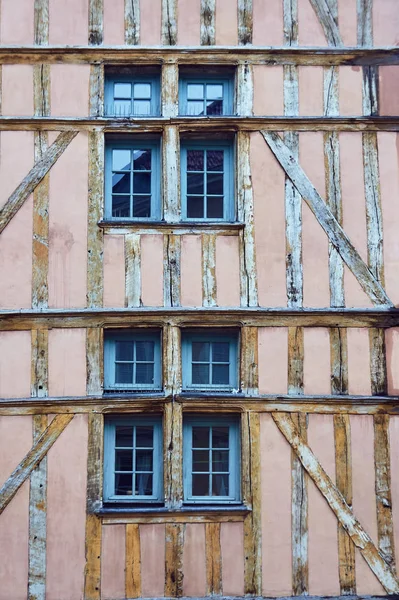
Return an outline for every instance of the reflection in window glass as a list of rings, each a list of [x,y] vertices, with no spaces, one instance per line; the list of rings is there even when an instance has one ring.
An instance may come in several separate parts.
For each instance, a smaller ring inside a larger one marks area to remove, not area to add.
[[[224,163],[224,151],[208,149],[206,150],[193,150],[189,149],[187,152],[187,172],[186,176],[187,194],[187,218],[204,219],[222,219],[224,215],[224,173],[223,169]]]
[[[124,217],[149,218],[151,215],[152,180],[151,149],[121,150],[115,148],[112,152],[112,217]]]
[[[192,116],[219,116],[224,114],[224,100],[224,85],[220,83],[207,83],[187,83],[186,86],[187,101],[186,99],[187,109],[187,115]]]
[[[115,496],[153,496],[154,445],[153,447],[154,430],[154,426],[134,426],[128,427],[117,425],[115,427],[115,462],[114,466],[115,480]]]

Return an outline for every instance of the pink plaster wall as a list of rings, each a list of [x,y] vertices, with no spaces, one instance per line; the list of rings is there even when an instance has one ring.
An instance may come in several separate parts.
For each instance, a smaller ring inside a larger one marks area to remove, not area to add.
[[[178,45],[189,45],[198,46],[200,43],[200,0],[178,0]]]
[[[313,9],[309,0],[298,0],[298,28],[299,46],[326,46],[327,44],[325,36],[321,25]]]
[[[254,115],[265,116],[263,115],[276,116],[283,115],[284,111],[283,84],[283,66],[254,65],[253,69],[254,89]]]
[[[244,596],[244,540],[243,523],[238,522],[236,523],[222,523],[220,539],[221,543],[222,569],[222,579],[223,595],[240,596]]]
[[[104,295],[103,299],[104,307],[124,307],[125,303],[125,269],[124,246],[124,236],[120,235],[104,235],[104,256],[103,260],[104,276]]]
[[[2,65],[2,114],[8,116],[33,116],[33,66],[29,65]]]
[[[87,463],[88,419],[87,415],[76,415],[49,451],[48,456],[47,563],[47,577],[46,596],[47,600],[69,600],[73,598],[83,598],[85,558],[86,482]]]
[[[399,395],[399,369],[396,367],[399,363],[399,328],[391,328],[386,330],[385,336],[386,344],[387,375],[388,379],[388,393],[394,395]]]
[[[206,595],[206,562],[205,557],[206,553],[205,546],[205,523],[193,524],[187,523],[185,527],[183,555],[183,572],[184,576],[183,583],[183,596],[196,596],[202,597]]]
[[[86,396],[86,329],[66,329],[50,329],[49,334],[49,396]]]
[[[305,202],[302,202],[302,225],[303,247],[303,300],[304,306],[317,307],[328,307],[330,303],[328,255],[328,237]],[[324,145],[322,132],[304,132],[299,134],[300,164],[310,180],[323,199],[325,199]]]
[[[389,429],[390,447],[391,471],[391,483],[392,503],[392,507],[394,531],[396,565],[399,565],[399,416],[391,416],[390,419]]]
[[[344,116],[363,115],[362,92],[362,83],[363,81],[362,68],[358,66],[339,66],[339,102],[340,114]]]
[[[25,482],[0,517],[0,543],[2,550],[2,559],[0,563],[0,600],[25,600],[28,581],[28,548],[29,526],[29,482]],[[0,416],[0,488],[32,446],[32,416]]]
[[[152,45],[159,45],[161,42],[161,0],[145,0],[144,2],[140,2],[140,43],[145,46]]]
[[[323,67],[319,66],[300,66],[298,70],[299,72],[299,112],[300,116],[321,116],[324,114],[323,101],[323,93],[324,71]]]
[[[101,570],[101,596],[102,600],[120,600],[125,599],[125,525],[107,525],[102,527]]]
[[[283,3],[279,0],[253,0],[253,45],[279,46],[283,46]]]
[[[181,241],[181,302],[182,306],[202,306],[202,258],[201,235],[183,235]]]
[[[142,597],[160,597],[164,596],[165,567],[165,524],[140,525],[141,568]]]
[[[216,45],[237,45],[238,41],[237,7],[237,0],[216,0],[216,12],[215,25]]]
[[[25,398],[30,397],[31,373],[31,331],[2,331],[0,334],[0,397],[6,398],[19,397]]]
[[[33,44],[34,40],[34,2],[31,0],[3,0],[1,5],[0,34],[0,38],[1,44],[20,45]]]
[[[74,45],[86,45],[88,42],[88,0],[68,0],[68,3],[63,0],[49,0],[49,44]]]
[[[125,34],[124,29],[124,0],[104,0],[104,44],[109,45],[124,45],[125,42],[124,37]]]
[[[163,235],[150,235],[141,235],[141,284],[142,288],[141,295],[143,306],[163,306]]]
[[[240,306],[240,300],[239,262],[239,241],[238,237],[228,236],[218,236],[216,240],[216,272],[217,294],[217,302],[218,306],[226,307],[231,306]]]
[[[367,329],[353,328],[347,328],[348,357],[348,388],[349,394],[371,395],[370,370],[369,338]]]
[[[357,46],[357,9],[356,2],[348,2],[348,0],[338,0],[338,20],[341,37],[345,46]]]
[[[270,414],[262,413],[260,418],[261,483],[262,518],[262,595],[267,596],[291,595],[292,591],[291,514],[291,448],[276,426]]]
[[[255,240],[257,269],[258,297],[260,306],[286,306],[285,228],[284,189],[284,173],[260,134],[255,132],[251,136],[250,157],[254,198],[254,208]]]
[[[330,359],[330,347],[329,330],[326,328],[304,328],[304,390],[305,394],[331,394]]]
[[[389,66],[381,66],[379,70],[379,88],[380,110],[380,115],[384,116],[389,115],[399,115],[399,65],[391,65]]]
[[[287,394],[288,349],[288,332],[287,328],[279,327],[262,327],[258,329],[258,352],[259,374],[259,392],[263,394]]]
[[[374,543],[378,546],[375,486],[374,451],[374,441],[373,416],[351,415],[350,420],[351,425],[353,496],[353,510],[355,515],[371,537]],[[356,549],[356,577],[358,594],[372,594],[381,595],[385,593],[382,587],[360,553]]]
[[[375,46],[391,46],[399,45],[399,16],[397,0],[374,0],[373,5],[373,40]]]
[[[316,487],[313,481],[309,481],[308,493],[309,497],[308,524],[309,528],[309,595],[340,595],[338,562],[337,542],[337,520],[324,498]],[[335,452],[333,415],[310,414],[308,426],[308,443],[324,469],[335,483]]]
[[[89,108],[89,89],[90,65],[51,64],[51,116],[87,116]]]
[[[87,206],[88,184],[88,144],[86,132],[81,132],[71,143],[50,171],[49,234],[49,306],[55,308],[86,307],[87,239]]]

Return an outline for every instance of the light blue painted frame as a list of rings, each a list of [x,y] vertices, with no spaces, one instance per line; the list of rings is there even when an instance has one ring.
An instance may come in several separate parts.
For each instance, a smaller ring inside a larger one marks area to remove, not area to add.
[[[233,115],[234,103],[234,77],[229,78],[221,77],[215,75],[209,75],[206,77],[181,77],[179,80],[179,115],[184,116],[191,116],[194,118],[211,118],[216,119],[228,115]],[[205,115],[201,116],[196,116],[188,115],[187,90],[188,84],[219,84],[223,86],[223,108],[222,115],[213,115],[209,116]]]
[[[227,415],[213,417],[207,416],[190,416],[184,417],[183,426],[183,482],[184,504],[241,504],[241,492],[240,488],[241,470],[240,433],[240,428],[238,419]],[[220,425],[229,426],[229,496],[204,496],[198,497],[192,495],[192,430],[193,426],[201,426],[210,427]]]
[[[161,101],[160,94],[160,76],[138,76],[124,75],[116,76],[106,76],[105,81],[105,93],[104,97],[105,111],[105,116],[112,116],[116,118],[146,118],[160,116]],[[138,83],[151,84],[150,113],[149,115],[134,115],[132,111],[130,115],[116,115],[114,108],[114,84],[118,83],[130,83],[132,86],[131,106],[133,110],[133,85]]]

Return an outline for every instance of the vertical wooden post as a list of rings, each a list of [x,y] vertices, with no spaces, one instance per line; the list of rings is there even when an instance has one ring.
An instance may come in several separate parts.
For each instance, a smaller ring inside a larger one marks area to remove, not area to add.
[[[216,7],[216,0],[201,0],[200,15],[200,44],[209,46],[211,45],[215,45],[215,29]]]
[[[238,0],[238,41],[239,45],[252,44],[253,22],[253,13],[252,0]]]
[[[138,45],[140,42],[140,0],[125,0],[124,24],[125,34],[125,45]]]
[[[169,307],[180,306],[181,276],[181,235],[167,234],[164,237],[164,306]]]
[[[135,307],[139,307],[142,305],[141,296],[141,252],[140,235],[132,233],[124,235],[125,245],[125,306],[129,308]]]
[[[161,44],[167,46],[176,45],[177,41],[177,0],[162,0],[162,14],[161,37]]]
[[[217,302],[216,273],[216,234],[203,233],[201,237],[202,243],[202,304],[206,307],[216,306]]]
[[[138,524],[126,524],[126,542],[125,553],[126,557],[125,564],[125,590],[126,598],[138,598],[142,595],[141,590],[141,566],[140,543],[140,528]]]
[[[103,42],[103,0],[89,0],[89,26],[88,41],[89,45],[101,45]]]
[[[207,596],[220,595],[223,593],[222,586],[222,571],[221,548],[220,537],[221,527],[221,523],[205,523],[205,530],[206,562],[206,592]]]
[[[165,530],[165,597],[178,597],[182,596],[183,586],[183,553],[185,526],[185,523],[166,523]]]
[[[103,332],[101,328],[86,328],[86,359],[87,395],[95,395],[102,394],[103,370]]]
[[[241,381],[241,388],[243,393],[247,395],[256,395],[259,393],[258,384],[258,327],[253,327],[245,326],[241,328]]]

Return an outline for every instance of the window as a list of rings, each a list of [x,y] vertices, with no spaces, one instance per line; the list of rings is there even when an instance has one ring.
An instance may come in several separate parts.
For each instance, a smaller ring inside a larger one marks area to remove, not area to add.
[[[181,147],[181,178],[182,200],[182,218],[186,220],[203,221],[234,221],[233,174],[233,149],[232,144],[228,142],[214,143],[210,142],[206,143],[183,141]]]
[[[106,78],[105,95],[105,113],[108,116],[123,117],[133,117],[156,116],[160,114],[160,91],[159,76],[141,76],[137,73],[132,74],[114,74]]]
[[[237,344],[237,334],[213,330],[209,333],[197,332],[183,332],[182,339],[182,356],[183,386],[185,390],[212,391],[230,391],[238,387]]]
[[[135,416],[127,418],[108,418],[105,423],[104,454],[104,501],[109,502],[162,502],[162,493],[163,464],[162,457],[162,423],[160,417],[148,417]]]
[[[161,389],[161,370],[160,337],[159,332],[150,332],[146,329],[144,333],[133,331],[117,333],[113,332],[106,335],[104,343],[104,391],[152,391]]]
[[[180,114],[190,116],[212,116],[231,115],[233,112],[233,80],[229,78],[210,77],[206,78],[187,78],[183,77],[180,81]]]
[[[238,503],[240,499],[240,467],[239,428],[237,419],[226,416],[220,417],[189,417],[185,419],[183,427],[183,434],[184,456],[183,461],[184,499],[185,503]]]
[[[106,153],[105,195],[106,199],[106,217],[114,219],[155,220],[160,218],[160,162],[159,141],[140,139],[124,142],[120,140],[107,142]]]

